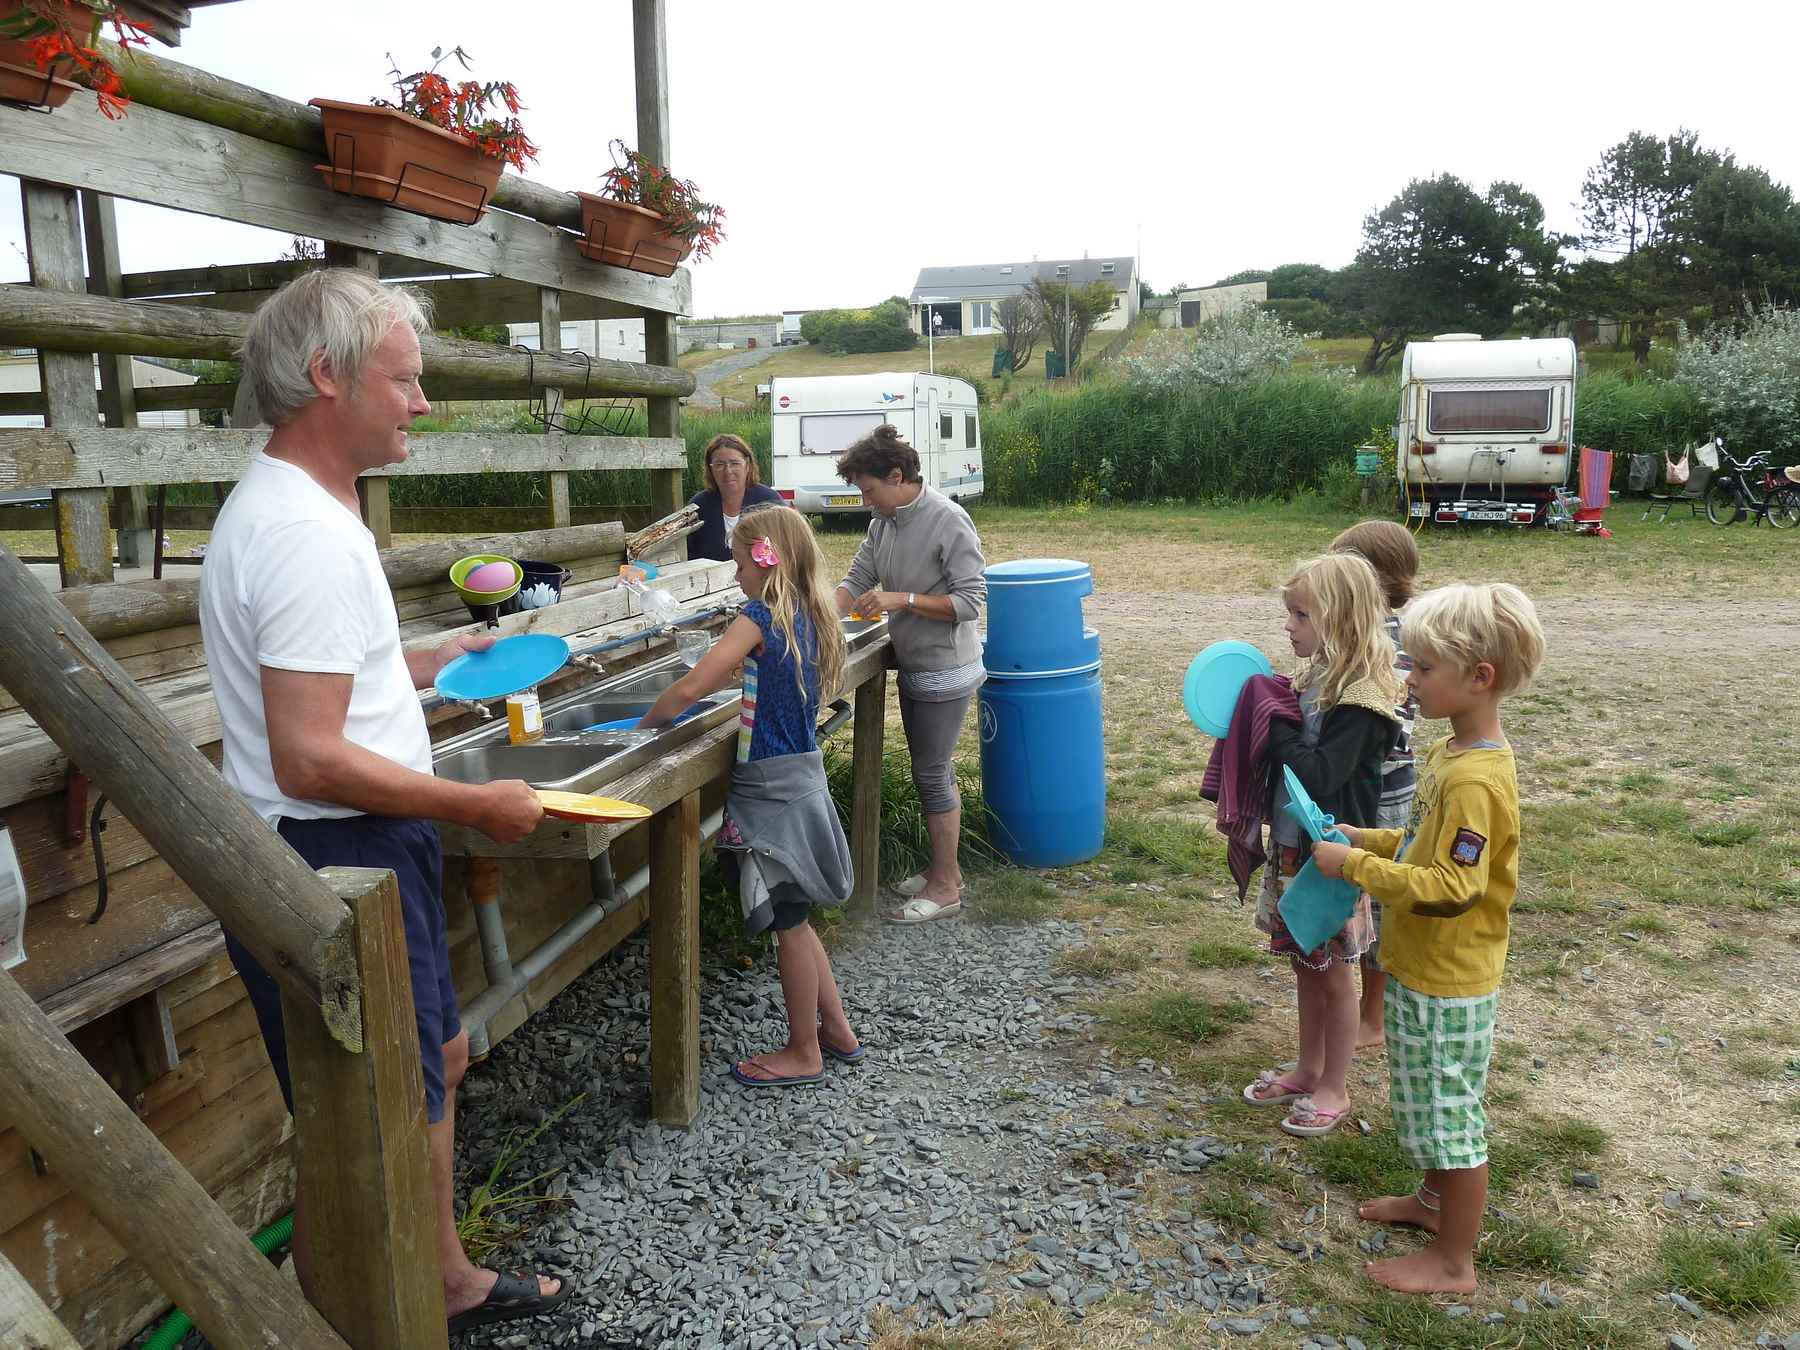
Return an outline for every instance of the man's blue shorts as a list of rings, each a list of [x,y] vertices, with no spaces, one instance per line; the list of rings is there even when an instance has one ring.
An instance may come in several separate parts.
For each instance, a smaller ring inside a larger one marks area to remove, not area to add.
[[[450,970],[445,909],[442,900],[442,854],[436,827],[423,820],[360,815],[346,818],[307,820],[280,817],[275,826],[284,840],[314,869],[338,866],[392,870],[398,881],[421,1056],[428,1121],[439,1122],[444,1115],[445,1087],[443,1046],[460,1034],[461,1026]],[[290,1113],[293,1105],[279,986],[228,932],[226,951],[249,992],[268,1053]]]

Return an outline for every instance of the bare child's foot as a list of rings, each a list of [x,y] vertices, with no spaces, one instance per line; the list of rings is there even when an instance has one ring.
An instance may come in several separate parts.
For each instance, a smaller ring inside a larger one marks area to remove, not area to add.
[[[1378,1020],[1374,1025],[1363,1023],[1359,1026],[1355,1049],[1359,1051],[1383,1047],[1385,1043],[1384,1025]]]
[[[1438,1213],[1426,1207],[1421,1201],[1417,1193],[1386,1197],[1362,1203],[1358,1209],[1359,1218],[1368,1222],[1410,1226],[1419,1228],[1434,1234],[1438,1231]]]
[[[1440,1293],[1466,1295],[1474,1292],[1478,1284],[1472,1261],[1466,1256],[1452,1262],[1433,1245],[1401,1257],[1365,1264],[1365,1272],[1371,1280],[1397,1292],[1411,1294],[1427,1294]]]

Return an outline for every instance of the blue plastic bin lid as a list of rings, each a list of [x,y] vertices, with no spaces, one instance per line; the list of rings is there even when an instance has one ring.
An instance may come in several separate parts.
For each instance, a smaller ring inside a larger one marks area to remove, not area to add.
[[[1090,577],[1090,569],[1087,563],[1078,560],[1049,558],[1013,560],[988,566],[985,575],[990,585],[1025,585],[1064,580],[1072,580]]]
[[[1193,658],[1184,678],[1182,693],[1184,709],[1197,727],[1218,740],[1225,737],[1244,685],[1253,674],[1271,675],[1273,666],[1260,650],[1248,643],[1237,641],[1221,641],[1208,646]]]
[[[502,638],[485,651],[468,652],[446,664],[434,680],[437,693],[450,700],[484,701],[506,696],[537,685],[561,668],[569,659],[569,646],[562,637],[543,634],[523,634]]]

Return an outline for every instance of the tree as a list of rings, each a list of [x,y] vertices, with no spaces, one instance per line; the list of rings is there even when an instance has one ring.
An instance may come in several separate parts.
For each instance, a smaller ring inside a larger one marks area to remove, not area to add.
[[[1072,374],[1078,364],[1083,346],[1094,324],[1116,306],[1116,295],[1111,285],[1100,279],[1078,289],[1065,282],[1050,281],[1041,278],[1034,280],[1028,291],[1042,316],[1045,339],[1066,356],[1066,371]]]
[[[1699,146],[1696,133],[1680,130],[1664,140],[1635,131],[1603,153],[1600,162],[1588,170],[1581,191],[1583,230],[1581,244],[1591,250],[1612,250],[1622,243],[1627,257],[1642,247],[1655,247],[1663,238],[1665,221],[1710,170],[1721,162],[1720,156]]]
[[[1497,182],[1483,195],[1453,175],[1415,181],[1383,209],[1365,218],[1363,244],[1351,266],[1339,272],[1331,294],[1334,307],[1355,315],[1371,342],[1361,366],[1365,374],[1380,371],[1409,339],[1424,332],[1456,328],[1495,337],[1515,323],[1517,313],[1556,277],[1563,239],[1545,233],[1542,202],[1514,183]]]
[[[1043,328],[1043,318],[1032,290],[1026,290],[1001,300],[994,307],[995,326],[1000,330],[1000,347],[1013,353],[1012,368],[1016,371],[1024,368],[1032,355]]]
[[[1323,303],[1329,301],[1333,274],[1332,270],[1320,265],[1307,263],[1283,264],[1266,274],[1269,300],[1311,300]]]
[[[1138,300],[1140,309],[1147,305],[1155,297],[1156,293],[1150,285],[1140,279],[1138,286]]]
[[[1245,269],[1234,273],[1214,283],[1214,287],[1253,283],[1260,281],[1268,281],[1272,275],[1269,270]]]

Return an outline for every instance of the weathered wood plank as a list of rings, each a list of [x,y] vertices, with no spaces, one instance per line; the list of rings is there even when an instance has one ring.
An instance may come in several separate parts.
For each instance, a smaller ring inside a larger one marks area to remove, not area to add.
[[[116,207],[111,197],[86,190],[81,195],[81,212],[89,268],[88,287],[91,293],[123,297],[123,279],[119,253]],[[113,492],[112,513],[117,534],[116,545],[121,566],[149,565],[154,553],[154,540],[150,527],[147,495],[142,487],[124,487]],[[105,426],[130,429],[138,425],[132,358],[115,354],[99,357],[100,409]]]
[[[393,872],[333,867],[320,874],[355,915],[357,954],[363,989],[363,1054],[349,1053],[332,1038],[303,1000],[284,994],[290,1066],[294,1086],[298,1173],[310,1236],[315,1300],[333,1326],[355,1346],[445,1347],[447,1336],[416,1024],[398,887]]]
[[[0,676],[32,718],[130,818],[212,910],[296,997],[319,1008],[328,1025],[353,1048],[359,1048],[360,1018],[350,916],[344,906],[223,780],[180,729],[157,710],[116,663],[4,547],[0,548]]]
[[[691,309],[691,277],[685,268],[666,279],[589,261],[580,254],[575,233],[497,209],[468,227],[432,220],[329,189],[314,168],[324,158],[141,105],[125,120],[107,123],[89,100],[73,100],[52,119],[0,105],[0,171],[339,243],[429,260],[456,269],[494,274],[623,302],[646,311],[687,314]]]
[[[537,316],[539,286],[490,276],[442,276],[445,269],[383,255],[382,279],[403,281],[430,300],[433,325],[441,329],[492,323],[533,322]],[[200,304],[223,310],[250,314],[285,280],[299,273],[302,263],[247,264],[236,268],[188,269],[182,272],[137,274],[138,282],[128,275],[126,296],[164,303]],[[575,321],[639,317],[644,311],[617,301],[571,293],[564,296],[563,319]],[[438,391],[428,379],[425,392],[433,399],[457,396]],[[165,277],[175,278],[174,286],[161,279]],[[230,285],[240,281],[257,285]]]
[[[887,680],[885,667],[856,687],[854,708],[851,823],[850,840],[854,882],[850,903],[855,909],[872,911],[879,884],[883,762]]]
[[[236,480],[252,454],[268,442],[268,429],[243,430],[203,428],[118,430],[86,428],[79,430],[25,429],[0,431],[0,488],[109,488],[125,485]],[[673,438],[656,438],[441,432],[408,436],[409,459],[367,475],[380,478],[495,472],[669,469],[674,460],[685,466],[685,443]],[[106,523],[104,492],[97,492],[102,526]]]
[[[0,1252],[0,1344],[15,1350],[80,1350],[80,1346],[4,1254]]]
[[[216,922],[195,929],[140,956],[53,993],[39,1004],[42,1010],[65,1032],[93,1021],[119,1007],[160,989],[175,977],[200,966],[224,950],[223,932]],[[180,1030],[171,1023],[171,1031]]]
[[[27,347],[50,345],[82,350],[183,358],[234,359],[249,321],[246,315],[201,306],[65,294],[28,285],[0,284],[0,345]],[[469,388],[511,389],[522,383],[550,384],[579,394],[687,396],[696,387],[692,373],[675,366],[673,351],[664,365],[517,352],[510,347],[427,334],[420,341],[427,378],[453,378]]]
[[[125,1244],[222,1350],[283,1345],[345,1350],[345,1343],[252,1246],[200,1185],[95,1073],[13,980],[0,978],[0,1070],[19,1128],[121,1243]]]
[[[54,305],[85,289],[86,280],[79,201],[75,192],[45,183],[26,181],[20,185],[31,280],[41,296]],[[54,497],[60,574],[64,587],[108,582],[112,577],[112,547],[104,491],[57,492]],[[39,369],[47,423],[65,434],[95,427],[99,417],[92,357],[77,344],[73,350],[39,350]]]
[[[699,963],[698,868],[699,792],[691,791],[653,817],[650,823],[650,886],[651,1082],[652,1114],[662,1125],[687,1127],[699,1110]]]
[[[562,296],[558,290],[540,287],[538,316],[539,350],[548,353],[562,352]],[[553,471],[546,476],[548,523],[553,527],[571,524],[569,475],[565,472]],[[534,391],[533,397],[542,403],[548,433],[561,434],[556,421],[564,407],[564,396],[561,390],[547,386]]]

